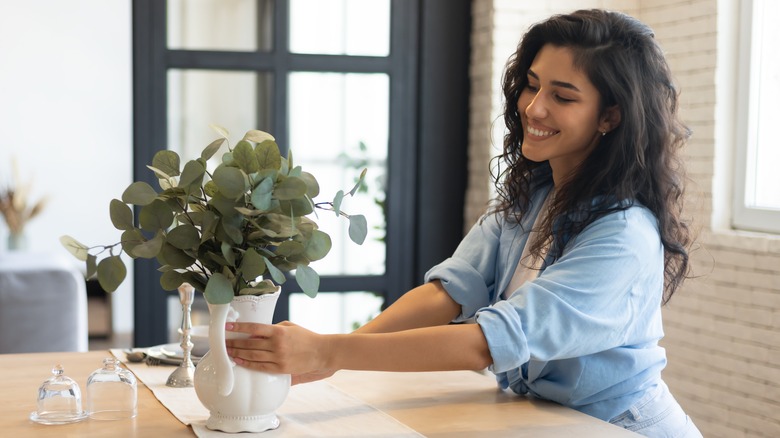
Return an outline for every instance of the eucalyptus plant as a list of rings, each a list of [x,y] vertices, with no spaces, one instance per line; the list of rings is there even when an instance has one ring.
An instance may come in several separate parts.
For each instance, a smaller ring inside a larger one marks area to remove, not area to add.
[[[361,185],[366,171],[362,171],[358,182],[349,191],[339,190],[332,201],[314,202],[319,193],[319,185],[314,175],[294,165],[291,152],[284,158],[273,136],[263,131],[251,130],[232,148],[225,128],[212,126],[221,136],[203,150],[199,158],[187,161],[182,168],[179,154],[165,149],[156,153],[149,168],[158,178],[159,190],[142,181],[131,183],[120,198],[110,201],[110,218],[115,228],[122,231],[120,241],[111,245],[87,246],[66,235],[60,238],[62,244],[75,256],[86,263],[87,279],[96,277],[102,288],[109,292],[115,291],[125,278],[127,270],[121,257],[122,251],[132,258],[157,259],[160,264],[162,289],[172,291],[186,282],[204,293],[207,301],[213,304],[226,304],[238,295],[271,293],[287,279],[283,272],[294,271],[297,283],[308,296],[315,296],[319,287],[319,275],[309,264],[326,256],[332,247],[331,239],[309,216],[318,209],[331,211],[349,221],[349,236],[356,244],[362,244],[367,235],[367,224],[364,215],[350,215],[340,210],[343,198],[354,195]],[[226,144],[228,148],[212,173],[207,168],[207,162]],[[139,207],[137,219],[133,213],[132,205]]]

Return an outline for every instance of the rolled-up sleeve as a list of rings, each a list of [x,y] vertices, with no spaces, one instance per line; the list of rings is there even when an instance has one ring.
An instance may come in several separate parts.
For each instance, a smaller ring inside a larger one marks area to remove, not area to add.
[[[648,338],[658,335],[658,327],[638,327],[630,323],[639,306],[659,306],[663,283],[663,251],[653,217],[647,210],[636,207],[604,217],[593,223],[568,245],[561,257],[543,271],[537,279],[522,285],[506,300],[478,309],[475,321],[480,325],[487,340],[493,363],[491,370],[498,373],[517,368],[531,359],[545,361],[583,356],[606,350],[624,344],[629,337],[635,339],[644,329]]]
[[[460,321],[473,317],[480,308],[490,305],[494,291],[496,280],[496,262],[498,250],[501,225],[500,220],[496,215],[486,217],[473,226],[461,242],[452,256],[428,271],[425,275],[425,281],[440,280],[447,293],[462,307],[461,314],[455,321]]]

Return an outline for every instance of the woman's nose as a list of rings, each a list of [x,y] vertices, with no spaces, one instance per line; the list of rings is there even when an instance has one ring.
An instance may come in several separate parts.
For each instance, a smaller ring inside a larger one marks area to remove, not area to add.
[[[532,118],[542,118],[546,116],[547,112],[541,92],[537,92],[530,101],[524,109],[526,116]]]

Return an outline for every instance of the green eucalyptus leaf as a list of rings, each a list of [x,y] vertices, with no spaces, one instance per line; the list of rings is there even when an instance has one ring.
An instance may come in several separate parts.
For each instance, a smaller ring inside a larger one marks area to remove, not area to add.
[[[164,202],[158,199],[151,203],[142,207],[139,213],[139,224],[142,229],[148,231],[155,231],[159,229],[167,229],[173,222],[174,214],[170,207]]]
[[[230,243],[226,242],[222,242],[221,247],[221,251],[223,256],[230,266],[236,266],[236,257],[234,252]]]
[[[224,127],[214,124],[210,124],[209,127],[219,134],[221,136],[226,139],[229,137],[229,132]]]
[[[287,240],[278,245],[275,251],[276,254],[280,256],[287,257],[303,253],[305,249],[304,245],[298,241]]]
[[[286,278],[282,272],[282,271],[277,268],[267,257],[263,257],[265,264],[267,269],[274,281],[279,284],[283,284],[286,280]]]
[[[179,179],[179,187],[185,188],[189,188],[192,186],[200,187],[202,183],[204,175],[206,172],[205,166],[196,160],[190,160],[185,165]],[[192,189],[187,191],[192,192]]]
[[[204,184],[203,189],[207,196],[212,197],[216,196],[218,194],[219,190],[216,184],[211,180],[210,180]]]
[[[280,170],[282,160],[278,145],[272,140],[266,140],[258,143],[255,147],[255,153],[257,157],[258,165],[261,170]]]
[[[259,210],[255,209],[251,209],[243,207],[235,207],[235,210],[241,214],[245,216],[251,217],[256,216],[263,214],[263,212]]]
[[[244,253],[240,267],[244,280],[249,281],[253,281],[258,277],[264,274],[266,270],[266,267],[262,256],[260,256],[254,248],[250,248]]]
[[[242,140],[236,146],[233,151],[233,157],[235,162],[242,170],[248,174],[254,173],[259,170],[259,166],[257,156],[254,152],[252,145],[248,141]]]
[[[200,242],[200,235],[194,226],[184,223],[170,230],[167,235],[166,241],[175,247],[184,250],[196,249]]]
[[[303,197],[307,194],[308,187],[307,186],[303,179],[296,177],[289,177],[282,180],[273,190],[273,197],[280,200],[291,200]]]
[[[213,180],[222,195],[226,198],[235,200],[241,196],[247,189],[247,178],[245,173],[240,169],[223,165],[219,165],[213,175]]]
[[[176,152],[169,150],[159,150],[154,156],[152,162],[152,167],[158,169],[169,177],[180,175],[180,157]]]
[[[251,193],[251,202],[254,207],[261,211],[268,211],[272,205],[272,194],[274,190],[274,181],[270,178],[264,178]]]
[[[240,206],[244,204],[237,203],[235,199],[229,199],[224,197],[220,192],[213,197],[209,200],[209,204],[215,208],[219,214],[220,214],[224,217],[238,216],[239,214],[235,209],[236,206]]]
[[[274,232],[278,238],[287,238],[292,237],[298,234],[298,231],[295,222],[290,220],[290,217],[285,215],[270,213],[265,216],[264,226],[263,228]]]
[[[315,177],[311,173],[305,172],[301,172],[300,178],[306,183],[307,189],[306,195],[310,198],[314,198],[319,195],[320,191],[319,185]]]
[[[350,196],[354,196],[354,195],[358,190],[362,184],[366,174],[367,170],[365,167],[362,171],[358,180],[354,187],[348,192]]]
[[[201,154],[201,158],[205,160],[209,160],[219,149],[226,140],[227,139],[223,137],[213,141],[203,150]]]
[[[92,278],[96,275],[97,271],[97,260],[96,256],[90,254],[87,258],[86,263],[86,279]]]
[[[201,218],[201,243],[203,243],[210,239],[214,237],[214,235],[218,222],[218,216],[211,211],[203,211]]]
[[[89,256],[88,250],[89,248],[72,237],[67,235],[64,235],[59,238],[61,244],[73,255],[79,260],[83,261],[87,261]]]
[[[127,253],[133,257],[137,257],[134,253],[134,249],[139,245],[145,242],[146,240],[140,230],[135,228],[128,230],[124,231],[121,236],[121,241],[122,249]]]
[[[175,268],[179,268],[181,269],[190,267],[195,262],[195,258],[191,256],[181,249],[177,248],[169,243],[165,242],[162,247],[159,255],[165,262],[167,264]]]
[[[234,244],[239,245],[243,243],[243,234],[240,228],[242,219],[238,215],[230,217],[224,217],[220,220],[219,225],[227,235],[231,239]]]
[[[333,200],[333,208],[335,213],[337,217],[340,216],[340,209],[344,196],[344,192],[340,189],[336,194]]]
[[[312,298],[316,297],[319,289],[320,282],[320,278],[316,271],[312,268],[303,264],[299,264],[296,268],[295,275],[296,281],[306,295]]]
[[[349,228],[348,230],[350,239],[354,242],[361,246],[364,241],[367,235],[367,222],[365,216],[361,215],[349,215]]]
[[[163,289],[167,291],[172,291],[177,289],[181,284],[185,282],[184,278],[180,272],[174,270],[170,270],[165,272],[161,275],[160,282]]]
[[[154,167],[150,165],[145,166],[154,172],[154,174],[158,177],[161,188],[165,189],[169,188],[170,184],[168,182],[172,177],[161,170]]]
[[[231,302],[234,295],[231,283],[227,277],[220,273],[214,273],[209,279],[204,291],[204,295],[207,301],[212,304],[227,304]]]
[[[330,236],[326,233],[319,230],[313,230],[305,248],[305,255],[309,260],[314,261],[324,258],[329,252],[332,246],[332,242]]]
[[[243,139],[251,141],[257,143],[261,143],[265,141],[275,141],[275,138],[270,134],[266,132],[258,130],[249,130],[245,135]]]
[[[300,177],[302,174],[302,170],[301,166],[297,166],[291,170],[288,174],[289,177]]]
[[[131,184],[123,193],[121,197],[122,201],[128,204],[132,204],[142,206],[148,205],[157,198],[157,193],[147,182],[139,181]]]
[[[109,256],[100,261],[97,266],[97,273],[98,281],[102,289],[108,292],[114,292],[123,281],[125,279],[127,271],[123,262],[119,256]]]
[[[160,230],[158,233],[151,239],[137,245],[132,248],[132,252],[128,251],[128,253],[134,257],[149,259],[155,258],[160,252],[164,242],[164,239]]]
[[[313,204],[305,197],[301,197],[303,198],[299,198],[286,201],[280,201],[280,209],[282,213],[289,216],[298,217],[304,216],[312,213],[314,209]]]

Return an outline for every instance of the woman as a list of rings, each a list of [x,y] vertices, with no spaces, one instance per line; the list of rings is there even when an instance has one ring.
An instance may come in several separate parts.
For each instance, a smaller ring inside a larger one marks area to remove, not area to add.
[[[470,231],[452,256],[426,273],[426,283],[410,291],[371,322],[350,335],[319,335],[287,322],[276,325],[229,324],[227,329],[251,334],[249,339],[228,341],[229,353],[239,365],[266,371],[293,374],[294,384],[330,377],[337,369],[415,371],[490,368],[503,388],[551,400],[648,436],[701,436],[660,378],[667,359],[658,342],[662,336],[661,303],[666,303],[687,275],[690,234],[681,217],[682,175],[677,153],[689,133],[676,117],[677,97],[666,61],[649,28],[624,14],[591,9],[553,17],[530,28],[507,66],[503,87],[506,103],[504,116],[508,131],[499,160],[507,168],[495,176],[498,195],[489,212]]]

